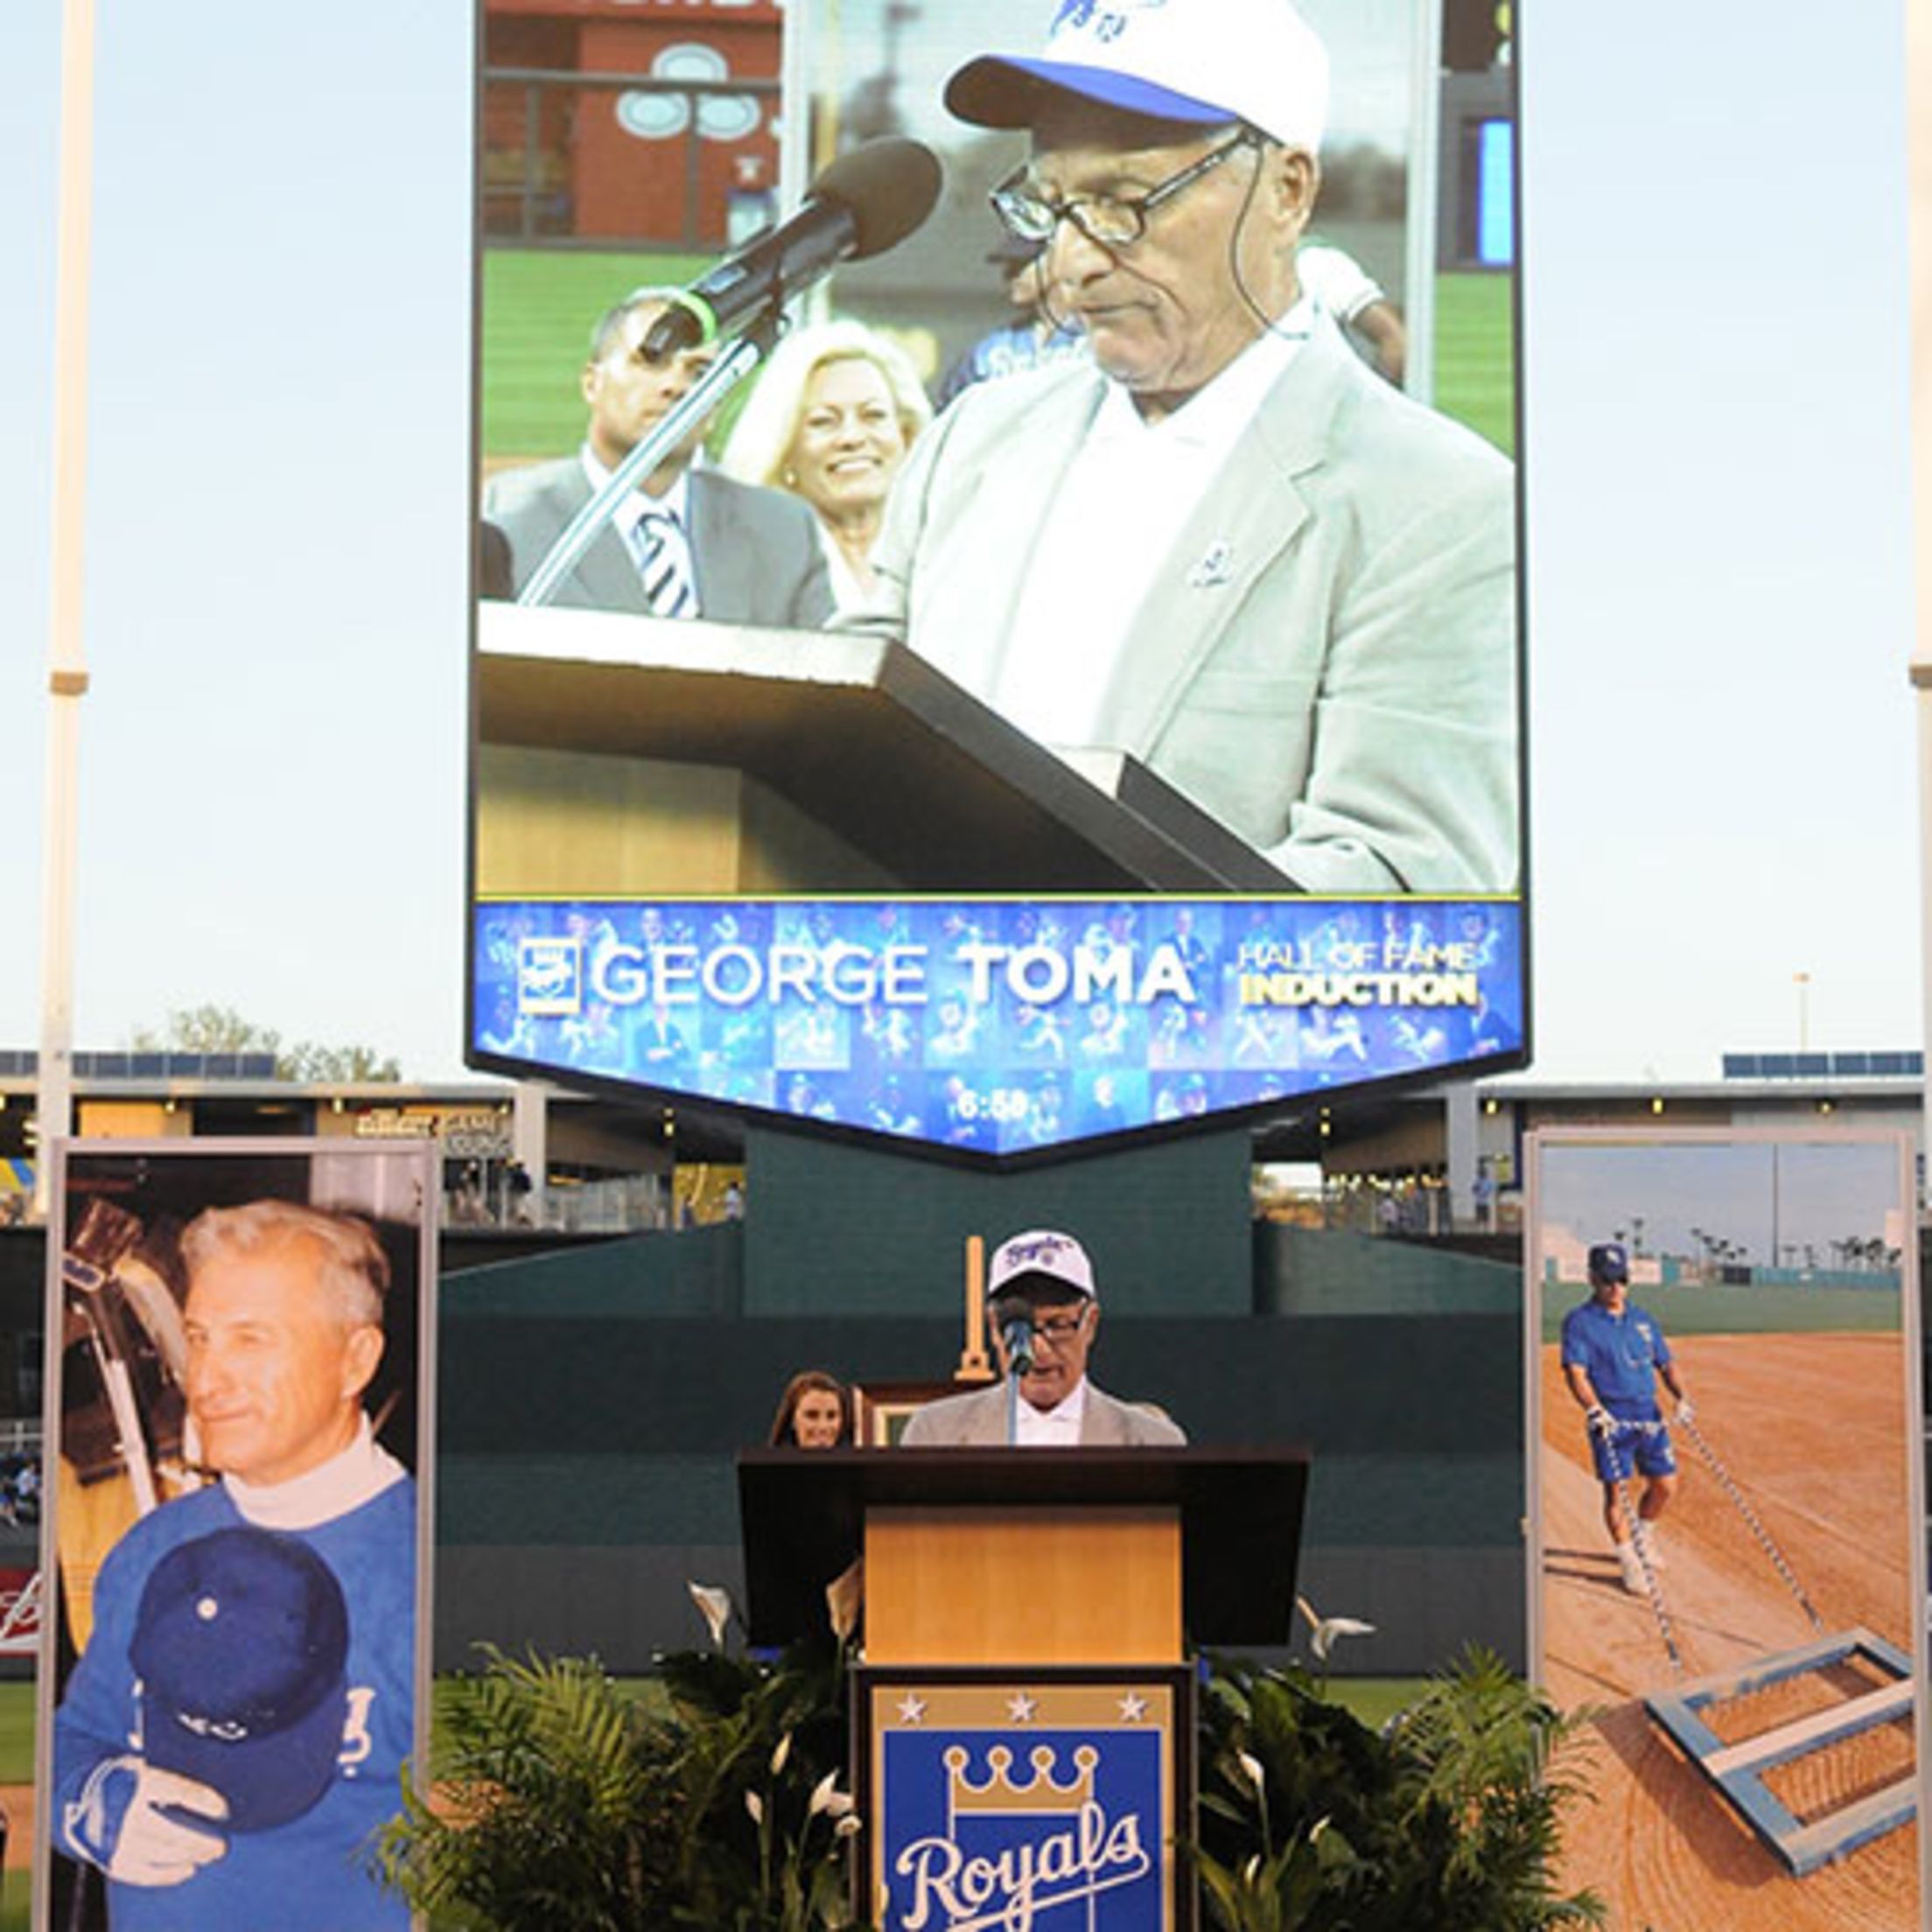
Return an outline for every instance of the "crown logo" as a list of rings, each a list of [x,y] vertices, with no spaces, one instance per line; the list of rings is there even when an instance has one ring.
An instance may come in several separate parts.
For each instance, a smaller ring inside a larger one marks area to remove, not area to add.
[[[1030,1753],[1032,1776],[1023,1785],[1012,1777],[1012,1753],[1005,1745],[996,1745],[987,1753],[987,1780],[975,1784],[965,1774],[970,1754],[963,1746],[953,1745],[942,1754],[948,1775],[950,1805],[954,1816],[1002,1814],[1045,1815],[1077,1814],[1094,1799],[1094,1774],[1100,1754],[1092,1745],[1080,1745],[1073,1753],[1073,1778],[1064,1784],[1055,1781],[1056,1752],[1053,1746],[1040,1744]]]

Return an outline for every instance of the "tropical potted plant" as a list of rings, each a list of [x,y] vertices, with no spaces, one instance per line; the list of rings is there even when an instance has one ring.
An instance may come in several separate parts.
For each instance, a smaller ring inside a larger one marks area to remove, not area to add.
[[[1231,1932],[1535,1932],[1535,1928],[1603,1924],[1604,1906],[1590,1893],[1562,1894],[1555,1877],[1563,1811],[1584,1792],[1568,1767],[1576,1723],[1513,1675],[1494,1654],[1474,1648],[1377,1734],[1321,1695],[1305,1671],[1217,1662],[1203,1698],[1199,1839],[1192,1848],[1209,1919]]]

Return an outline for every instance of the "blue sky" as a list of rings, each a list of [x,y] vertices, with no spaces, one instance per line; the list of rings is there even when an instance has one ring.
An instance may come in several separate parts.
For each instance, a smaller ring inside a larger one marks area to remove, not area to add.
[[[1722,1049],[1796,1045],[1800,970],[1817,1047],[1916,1045],[1921,1031],[1908,447],[1902,11],[1844,9],[1823,52],[1813,18],[1732,0],[1650,18],[1552,1],[1524,12],[1529,574],[1538,1072],[1566,1077],[1713,1076]],[[100,0],[86,712],[83,723],[76,1042],[108,1048],[173,1007],[214,999],[296,1036],[375,1044],[424,1077],[459,1069],[471,34],[469,0],[334,0],[327,8]],[[0,231],[7,235],[9,299],[0,308],[0,420],[12,460],[0,477],[0,790],[14,886],[0,956],[0,1045],[37,1039],[60,13],[58,0],[18,0],[0,11],[10,112],[0,120]]]
[[[1902,1187],[1896,1144],[1867,1141],[1774,1145],[1765,1143],[1578,1145],[1559,1142],[1544,1149],[1540,1173],[1540,1212],[1546,1228],[1566,1231],[1582,1244],[1621,1236],[1645,1253],[1690,1257],[1700,1252],[1692,1228],[1744,1247],[1758,1266],[1788,1263],[1810,1246],[1820,1266],[1834,1263],[1831,1243],[1851,1238],[1897,1240]]]

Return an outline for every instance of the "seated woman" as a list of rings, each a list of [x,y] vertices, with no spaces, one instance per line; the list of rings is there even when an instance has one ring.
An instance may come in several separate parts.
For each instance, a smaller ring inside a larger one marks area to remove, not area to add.
[[[769,1439],[772,1446],[818,1449],[850,1445],[854,1436],[850,1393],[837,1379],[822,1370],[808,1369],[794,1376],[786,1386],[773,1421]]]
[[[878,531],[889,486],[913,441],[932,418],[930,406],[911,363],[897,345],[858,322],[844,320],[801,327],[780,341],[764,369],[726,443],[720,467],[736,480],[785,489],[801,497],[816,511],[837,603],[843,609],[862,602],[872,582],[869,555]]]

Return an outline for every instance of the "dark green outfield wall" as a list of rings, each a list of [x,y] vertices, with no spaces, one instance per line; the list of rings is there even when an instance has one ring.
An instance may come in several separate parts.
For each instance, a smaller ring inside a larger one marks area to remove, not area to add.
[[[1321,1611],[1368,1617],[1380,1634],[1351,1645],[1344,1669],[1394,1672],[1431,1668],[1474,1636],[1522,1661],[1520,1277],[1513,1267],[1389,1241],[1251,1224],[1245,1137],[1213,1135],[1180,1145],[1000,1177],[770,1137],[753,1137],[746,1222],[531,1254],[522,1243],[451,1240],[441,1290],[437,1656],[445,1669],[470,1661],[476,1640],[598,1653],[615,1668],[643,1669],[658,1648],[701,1640],[686,1581],[738,1583],[734,1452],[764,1438],[778,1390],[795,1368],[818,1362],[859,1380],[944,1377],[958,1360],[962,1241],[1045,1223],[1072,1227],[1094,1250],[1107,1311],[1094,1366],[1104,1387],[1164,1404],[1202,1445],[1306,1444],[1314,1458],[1301,1585]],[[0,1241],[0,1291],[14,1323],[38,1326],[41,1248],[37,1234]]]
[[[1249,1246],[1250,1140],[1245,1133],[1218,1133],[1152,1148],[1001,1175],[772,1134],[752,1134],[746,1144],[756,1209],[746,1224],[746,1312],[761,1316],[826,1311],[856,1314],[954,1313],[961,1306],[964,1241],[976,1232],[990,1249],[1007,1235],[1039,1226],[1074,1230],[1089,1249],[1108,1309],[1123,1313],[1247,1314],[1252,1306]]]
[[[1095,1372],[1105,1387],[1163,1404],[1202,1446],[1303,1442],[1315,1455],[1301,1581],[1321,1611],[1368,1617],[1379,1634],[1352,1646],[1346,1668],[1392,1672],[1431,1668],[1474,1636],[1521,1662],[1522,1648],[1521,1322],[1516,1269],[1378,1240],[1250,1224],[1245,1140],[1219,1137],[1152,1153],[1002,1180],[816,1147],[754,1148],[750,1218],[740,1226],[655,1236],[447,1277],[442,1321],[438,1654],[444,1667],[460,1663],[475,1640],[597,1652],[615,1667],[642,1668],[655,1649],[701,1639],[686,1581],[738,1583],[734,1452],[764,1438],[777,1392],[793,1369],[815,1363],[861,1381],[946,1376],[960,1351],[960,1249],[965,1235],[1045,1223],[1074,1227],[1094,1247],[1106,1310]]]

